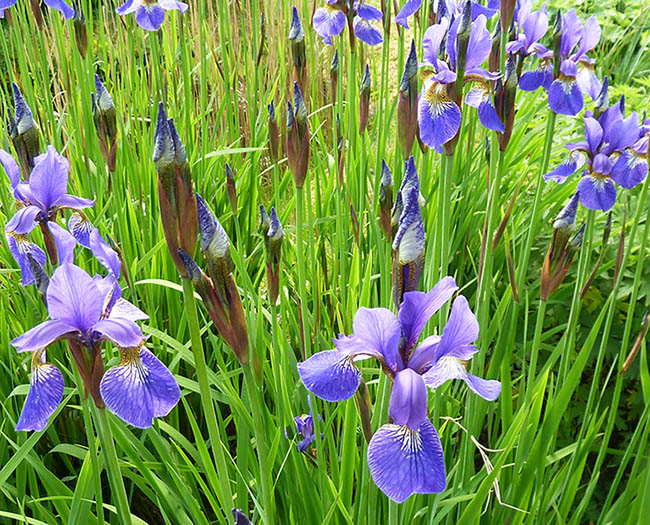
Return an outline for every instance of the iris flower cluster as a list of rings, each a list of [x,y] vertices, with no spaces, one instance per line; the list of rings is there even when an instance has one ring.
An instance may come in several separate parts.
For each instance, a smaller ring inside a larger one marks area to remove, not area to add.
[[[139,26],[146,30],[155,31],[161,26],[164,21],[166,11],[173,10],[178,10],[183,14],[188,9],[188,5],[183,2],[175,0],[127,0],[124,4],[117,8],[117,13],[122,16],[135,13],[136,21]]]
[[[632,188],[644,181],[648,171],[647,159],[648,137],[647,133],[650,129],[650,120],[639,126],[639,117],[634,111],[626,118],[624,114],[624,101],[622,97],[617,103],[604,110],[598,117],[592,111],[587,111],[583,120],[585,140],[567,144],[568,155],[562,164],[544,176],[546,180],[553,180],[558,183],[563,183],[574,173],[587,163],[577,188],[580,202],[588,209],[607,211],[613,207],[617,194],[616,185],[626,188]],[[604,90],[608,89],[605,82]]]
[[[74,15],[74,9],[62,0],[43,0],[43,3],[48,7],[56,10],[62,13],[66,19],[71,19]],[[4,10],[5,10],[15,5],[19,0],[0,0],[0,18],[4,17]]]
[[[343,0],[327,0],[326,5],[315,10],[312,22],[314,28],[326,44],[332,45],[332,38],[342,33],[347,24],[349,26],[351,42],[353,42],[352,34],[365,43],[372,46],[382,43],[383,39],[381,31],[374,26],[373,22],[381,21],[383,17],[382,11],[361,1]]]
[[[479,87],[470,91],[464,101],[469,105],[478,108],[480,122],[489,129],[504,132],[504,126],[497,114],[492,100],[489,81],[498,79],[501,74],[489,72],[481,66],[491,53],[492,38],[486,27],[487,19],[483,13],[476,15],[468,1],[461,16],[453,17],[445,16],[436,24],[429,27],[425,33],[423,42],[425,66],[422,73],[423,85],[420,95],[418,109],[420,137],[424,143],[442,154],[444,145],[453,139],[459,131],[461,119],[461,111],[455,90],[459,75],[464,81],[476,83]],[[439,55],[444,48],[445,60]],[[466,46],[466,51],[458,52]]]
[[[420,10],[422,4],[422,0],[406,0],[394,19],[397,23],[408,29],[408,18]],[[437,15],[439,20],[446,16],[450,16],[454,17],[461,14],[465,2],[462,0],[440,0],[438,4],[438,11]],[[472,19],[475,19],[478,15],[483,14],[486,18],[490,18],[499,12],[499,0],[489,0],[487,7],[475,2],[471,2]]]
[[[511,53],[516,53],[522,56],[535,55],[539,60],[536,68],[521,75],[519,86],[524,91],[534,91],[542,86],[548,93],[549,107],[556,113],[568,115],[577,115],[582,109],[584,104],[583,95],[587,94],[595,101],[602,86],[594,71],[594,62],[587,54],[594,49],[600,40],[601,30],[595,15],[591,17],[583,24],[573,8],[557,19],[554,37],[554,50],[550,50],[539,42],[548,27],[548,16],[544,7],[539,11],[531,11],[531,1],[527,0],[520,3],[515,19],[518,29],[517,40],[509,43],[507,49]]]
[[[458,288],[452,277],[445,277],[428,293],[414,291],[405,293],[397,316],[385,308],[359,308],[353,322],[353,335],[347,336],[341,335],[334,340],[335,349],[319,352],[297,366],[304,385],[310,392],[327,401],[333,402],[346,400],[352,397],[360,385],[362,376],[355,362],[373,357],[382,364],[382,369],[392,382],[389,410],[390,422],[379,428],[370,441],[367,456],[370,472],[377,486],[393,501],[402,502],[412,494],[441,492],[447,487],[442,447],[436,430],[427,417],[427,387],[435,389],[452,379],[462,379],[472,391],[487,400],[495,400],[501,392],[500,381],[482,379],[469,373],[465,364],[478,351],[472,343],[478,338],[479,325],[465,298],[461,295],[454,300],[448,321],[441,334],[427,337],[417,346],[418,339],[428,320],[451,298]]]

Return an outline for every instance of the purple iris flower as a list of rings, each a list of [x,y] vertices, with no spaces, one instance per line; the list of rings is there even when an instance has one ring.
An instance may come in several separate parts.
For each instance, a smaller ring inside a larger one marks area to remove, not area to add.
[[[514,19],[517,29],[517,39],[506,44],[506,52],[509,54],[518,54],[524,57],[540,52],[544,53],[548,51],[544,46],[538,43],[547,33],[549,25],[549,19],[545,2],[538,11],[532,11],[532,0],[520,0],[517,5],[514,15]]]
[[[62,0],[43,0],[46,6],[50,8],[61,12],[66,19],[71,19],[74,15],[74,9]],[[18,0],[0,0],[0,18],[4,17],[3,10],[4,10],[9,8],[16,4]]]
[[[443,145],[454,137],[459,130],[461,119],[461,109],[450,96],[450,88],[456,81],[457,34],[462,17],[457,17],[450,27],[446,17],[437,24],[429,27],[425,33],[423,42],[425,62],[434,69],[425,68],[423,87],[420,94],[418,111],[421,140],[426,144],[432,147],[439,153],[443,153]],[[490,33],[486,28],[486,18],[482,13],[471,24],[471,31],[468,44],[464,75],[467,81],[477,84],[468,94],[465,101],[469,105],[478,108],[479,118],[483,126],[503,133],[504,127],[497,115],[490,95],[491,89],[488,81],[497,79],[500,74],[488,72],[481,67],[490,54],[492,41]],[[438,52],[446,36],[447,63],[438,57]]]
[[[312,23],[314,28],[326,44],[331,45],[333,37],[342,33],[348,21],[348,2],[343,0],[327,0],[326,6],[315,10]],[[382,20],[383,15],[379,9],[358,1],[353,4],[353,30],[357,38],[367,44],[373,46],[383,42],[383,37],[381,31],[373,26],[372,22]]]
[[[310,444],[314,442],[315,438],[313,415],[310,396],[308,396],[309,411],[309,415],[304,414],[300,417],[296,416],[294,419],[297,434],[303,438],[297,445],[299,452],[303,453],[306,451]],[[285,436],[288,437],[288,436],[285,428]],[[318,415],[319,420],[320,422],[320,415]],[[321,438],[322,440],[322,433]]]
[[[588,110],[584,119],[585,140],[565,145],[569,153],[563,164],[545,175],[545,179],[561,183],[585,164],[585,155],[587,164],[577,188],[580,195],[580,201],[587,209],[609,211],[616,201],[616,188],[615,183],[625,188],[633,188],[645,179],[648,169],[646,156],[648,141],[643,128],[639,126],[638,117],[635,111],[625,119],[624,112],[624,101],[621,97],[619,102],[605,110],[597,119]]]
[[[24,234],[29,233],[36,223],[46,223],[53,220],[60,209],[65,208],[80,209],[93,206],[93,201],[71,195],[66,193],[68,181],[69,161],[63,156],[58,154],[55,148],[49,145],[46,153],[35,158],[35,165],[28,182],[21,182],[19,166],[12,157],[3,150],[0,154],[0,160],[8,176],[14,197],[24,205],[8,222],[5,229],[7,233]]]
[[[179,10],[182,14],[189,8],[186,3],[175,0],[127,0],[123,5],[117,8],[117,13],[123,16],[135,12],[136,20],[137,24],[145,30],[154,31],[158,29],[163,23],[165,16],[165,11],[174,10]]]
[[[135,321],[147,319],[147,315],[132,304],[121,297],[121,291],[113,275],[91,277],[82,269],[70,263],[63,263],[53,274],[46,291],[46,303],[51,320],[45,321],[12,341],[18,352],[33,352],[31,386],[24,408],[17,425],[16,430],[42,430],[61,401],[63,390],[63,376],[54,365],[45,362],[44,350],[58,340],[67,339],[98,353],[100,343],[107,340],[119,347],[122,355],[121,363],[105,373],[100,384],[101,395],[108,408],[128,423],[141,428],[150,427],[152,418],[166,415],[177,402],[180,396],[179,388],[170,372],[143,346],[144,336]]]
[[[472,344],[478,337],[479,325],[464,296],[457,297],[453,303],[450,316],[441,336],[434,335],[426,338],[417,346],[417,341],[428,320],[451,298],[458,288],[452,277],[445,277],[428,293],[414,291],[405,293],[397,317],[389,310],[382,308],[360,308],[354,318],[352,336],[338,336],[334,341],[336,348],[318,353],[298,365],[300,377],[309,391],[327,401],[343,401],[353,396],[361,382],[361,373],[354,363],[362,359],[375,358],[382,364],[382,368],[393,382],[389,408],[389,414],[392,422],[379,428],[370,441],[368,449],[368,463],[373,480],[388,497],[397,502],[402,502],[412,494],[441,492],[447,487],[442,447],[436,431],[427,417],[427,386],[435,389],[451,379],[463,379],[471,390],[488,400],[496,400],[502,387],[499,381],[488,381],[469,374],[464,364],[478,351]]]
[[[520,89],[527,91],[533,91],[542,86],[548,91],[548,100],[550,108],[556,113],[568,115],[577,115],[582,109],[584,104],[583,93],[587,93],[593,100],[597,98],[601,88],[601,83],[595,75],[594,66],[594,61],[588,57],[587,53],[595,48],[601,36],[601,29],[595,16],[590,17],[583,25],[573,8],[561,17],[561,31],[559,53],[560,64],[558,77],[553,80],[553,52],[536,42],[533,46],[535,54],[540,60],[537,69],[523,74],[520,79]]]
[[[415,14],[420,8],[422,4],[422,0],[406,0],[395,17],[395,22],[403,26],[404,28],[409,29],[408,18]],[[463,0],[440,0],[438,10],[438,15],[440,19],[444,16],[448,16],[455,17],[461,14],[465,1]],[[499,0],[489,0],[487,8],[476,1],[471,3],[472,20],[475,20],[479,15],[483,14],[486,18],[490,18],[499,12]]]

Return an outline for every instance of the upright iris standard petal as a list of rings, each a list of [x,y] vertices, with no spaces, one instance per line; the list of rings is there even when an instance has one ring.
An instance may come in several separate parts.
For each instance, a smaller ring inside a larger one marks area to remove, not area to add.
[[[117,278],[119,278],[121,270],[121,261],[118,253],[109,246],[100,235],[98,229],[94,229],[90,235],[89,240],[89,247],[93,254],[102,265]]]
[[[398,316],[400,321],[407,348],[409,349],[414,347],[424,327],[428,321],[452,296],[457,291],[458,287],[452,277],[445,277],[435,285],[433,289],[426,293],[417,291],[408,292],[404,294],[403,302],[400,307]]]
[[[68,324],[83,332],[89,330],[101,317],[104,297],[91,277],[83,269],[71,264],[63,264],[53,273],[47,293],[47,307],[51,318]]]
[[[55,366],[49,363],[43,362],[44,350],[37,350],[32,359],[32,368],[29,392],[19,419],[16,426],[16,431],[42,431],[48,423],[50,417],[60,404],[63,396],[64,388],[64,383],[62,374]]]
[[[302,382],[308,390],[324,400],[333,402],[346,400],[353,396],[361,382],[361,372],[352,364],[352,357],[337,350],[329,350],[315,354],[305,361],[298,364],[298,369]]]
[[[386,363],[391,369],[395,369],[399,360],[397,350],[401,334],[401,330],[399,321],[391,311],[384,308],[360,308],[356,314],[353,323],[353,327],[354,335],[365,349],[370,353],[376,353],[384,359]]]
[[[421,424],[426,421],[427,405],[427,391],[426,386],[421,376],[409,367],[400,371],[396,375],[390,398],[389,413],[395,424],[407,426],[410,430],[418,430]]]
[[[461,113],[460,109],[447,94],[445,85],[432,81],[425,84],[421,93],[418,105],[418,119],[420,127],[420,137],[425,144],[433,148],[439,153],[443,153],[443,145],[454,137],[459,130],[461,119]]]
[[[59,264],[72,263],[74,262],[74,250],[77,244],[76,240],[71,233],[66,230],[53,221],[49,221],[47,226],[55,241],[59,260]]]
[[[345,28],[347,21],[345,14],[334,6],[327,5],[324,7],[318,8],[314,13],[312,24],[317,33],[324,39],[329,39],[340,34]]]
[[[178,402],[180,398],[180,389],[172,374],[147,348],[122,348],[120,364],[108,370],[104,375],[100,384],[100,392],[107,407],[127,423],[139,428],[147,428],[151,426],[153,418],[166,416]]]
[[[420,9],[423,0],[406,0],[406,1],[400,10],[395,17],[395,22],[403,26],[404,28],[409,29],[408,22],[408,18],[414,14]]]
[[[30,199],[32,203],[39,206],[45,210],[56,204],[58,199],[66,193],[68,180],[69,163],[67,159],[58,153],[54,147],[49,145],[45,154],[40,155],[35,158],[35,165],[30,177]]]
[[[433,425],[426,418],[417,430],[393,424],[384,425],[375,433],[368,446],[368,464],[374,482],[391,500],[401,503],[414,493],[425,494],[443,492],[446,487],[446,475],[442,447],[437,433]]]
[[[472,343],[478,338],[479,330],[479,323],[469,307],[467,300],[464,296],[460,295],[454,300],[448,321],[443,330],[438,348],[438,356],[443,356],[454,350],[455,348],[468,345]]]
[[[425,32],[423,40],[423,53],[424,59],[438,70],[438,54],[443,41],[447,32],[449,25],[448,19],[445,17],[437,24],[430,26]]]

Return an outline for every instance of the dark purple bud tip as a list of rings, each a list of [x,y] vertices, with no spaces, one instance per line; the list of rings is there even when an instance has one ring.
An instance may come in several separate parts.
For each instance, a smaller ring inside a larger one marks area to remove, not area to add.
[[[576,192],[572,197],[568,204],[564,207],[556,217],[553,226],[556,229],[573,227],[575,221],[579,200],[579,192]]]
[[[330,66],[330,72],[335,75],[338,74],[339,63],[338,50],[336,50]]]
[[[304,40],[304,31],[296,6],[292,6],[292,18],[289,35],[290,40],[300,41]]]
[[[178,254],[185,268],[188,275],[189,279],[193,281],[201,279],[202,274],[201,270],[197,264],[192,257],[187,254],[184,250],[178,248]]]
[[[367,95],[369,95],[369,93],[371,86],[371,80],[368,63],[366,64],[360,90],[362,94]]]
[[[263,205],[260,205],[260,229],[265,236],[266,236],[271,225],[270,218]]]
[[[286,123],[287,130],[288,129],[289,130],[293,127],[294,121],[294,113],[292,104],[288,100],[287,104]]]
[[[269,120],[274,121],[276,120],[275,108],[273,100],[272,100],[268,106],[267,106],[269,118]]]
[[[405,65],[403,74],[401,79],[399,88],[402,93],[408,93],[410,84],[413,78],[417,76],[418,63],[417,60],[417,54],[415,46],[415,40],[413,39],[411,44],[411,48]]]
[[[301,90],[299,84],[296,82],[294,82],[294,102],[295,110],[294,114],[295,118],[299,124],[306,121],[308,115],[307,110]]]
[[[251,525],[251,523],[249,519],[243,513],[240,509],[233,508],[232,511],[233,516],[235,520],[234,525]]]
[[[230,181],[234,181],[234,173],[232,169],[229,164],[226,163],[225,166],[225,170],[227,179]]]
[[[167,164],[173,162],[175,154],[173,142],[170,132],[169,126],[163,103],[159,101],[157,120],[154,136],[154,149],[152,159],[155,164]]]
[[[284,231],[279,219],[277,215],[274,207],[272,206],[270,216],[270,226],[267,234],[269,238],[277,241],[282,239],[284,236]]]

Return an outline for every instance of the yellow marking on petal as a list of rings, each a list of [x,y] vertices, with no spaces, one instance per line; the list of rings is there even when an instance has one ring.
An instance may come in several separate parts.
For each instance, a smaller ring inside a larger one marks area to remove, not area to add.
[[[120,348],[121,358],[120,362],[118,366],[122,366],[139,364],[141,362],[140,357],[140,352],[144,342],[139,347]]]
[[[34,370],[38,368],[46,365],[50,363],[43,363],[41,357],[46,348],[42,348],[42,349],[35,351],[32,355],[31,366],[32,370]]]
[[[443,112],[454,104],[450,97],[447,95],[446,86],[437,82],[433,82],[427,89],[424,95],[424,99],[428,102],[431,114],[433,118],[440,116]]]

